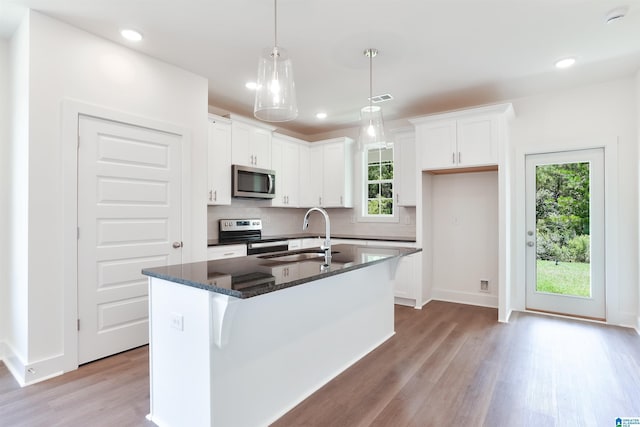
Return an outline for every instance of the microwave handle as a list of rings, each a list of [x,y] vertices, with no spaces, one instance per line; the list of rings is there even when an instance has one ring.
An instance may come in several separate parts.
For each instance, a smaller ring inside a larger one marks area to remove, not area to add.
[[[269,185],[268,190],[268,194],[271,194],[273,190],[273,176],[270,174],[266,175],[268,176]]]

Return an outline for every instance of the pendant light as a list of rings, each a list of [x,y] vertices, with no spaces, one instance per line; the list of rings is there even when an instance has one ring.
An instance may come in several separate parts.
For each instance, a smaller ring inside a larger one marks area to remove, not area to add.
[[[270,49],[265,49],[259,60],[256,93],[254,107],[254,116],[258,119],[270,122],[281,122],[294,120],[298,115],[292,64],[285,50],[278,46],[277,35],[277,0],[274,0],[274,47]]]
[[[386,147],[386,141],[381,107],[372,105],[373,91],[373,80],[372,63],[373,59],[378,53],[377,49],[368,48],[362,53],[369,58],[370,83],[369,90],[369,105],[361,108],[361,124],[359,140],[359,148],[364,149],[368,146]]]

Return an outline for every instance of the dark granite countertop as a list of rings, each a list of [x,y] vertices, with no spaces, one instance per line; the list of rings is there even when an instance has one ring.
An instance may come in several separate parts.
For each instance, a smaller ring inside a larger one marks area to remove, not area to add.
[[[341,239],[390,241],[414,243],[416,242],[415,237],[387,236],[361,236],[363,235],[332,234],[331,239]],[[283,240],[288,240],[308,238],[324,238],[324,236],[311,233],[294,233],[290,234],[264,236],[260,239],[254,242],[265,242]],[[241,244],[245,242],[221,242],[217,239],[208,239],[208,246],[217,246],[233,244]]]
[[[191,263],[151,268],[141,270],[145,275],[243,299],[252,297],[298,285],[372,265],[393,258],[412,254],[422,250],[414,248],[388,247],[383,248],[357,245],[338,244],[332,247],[332,262],[327,271],[320,271],[325,257],[319,255],[313,259],[297,261],[285,262],[272,254],[254,255],[229,259]],[[317,249],[289,251],[285,254],[311,253]]]

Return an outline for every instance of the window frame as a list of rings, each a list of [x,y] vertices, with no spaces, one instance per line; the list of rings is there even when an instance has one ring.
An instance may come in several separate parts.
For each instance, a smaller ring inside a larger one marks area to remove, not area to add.
[[[358,222],[399,223],[399,206],[397,205],[396,188],[397,183],[396,174],[396,155],[395,144],[389,143],[386,147],[374,146],[370,145],[363,148],[361,152],[360,171],[359,176],[360,178],[361,204],[358,215]],[[380,183],[387,182],[391,182],[391,189],[392,215],[378,214],[368,214],[368,186],[370,182]],[[391,149],[393,158],[392,162],[393,168],[393,178],[390,180],[378,180],[370,181],[368,173],[368,159],[370,150],[379,150],[386,148]]]

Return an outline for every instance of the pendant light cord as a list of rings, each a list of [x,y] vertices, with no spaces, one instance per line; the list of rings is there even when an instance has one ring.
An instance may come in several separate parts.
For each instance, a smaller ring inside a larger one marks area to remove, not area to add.
[[[373,50],[369,48],[369,56],[368,54],[370,61],[370,87],[369,107],[369,112],[371,115],[372,111],[372,86],[373,88],[372,79],[373,79],[372,74],[372,66],[373,54]]]
[[[277,35],[277,0],[274,0],[274,46],[277,47],[278,47]]]

